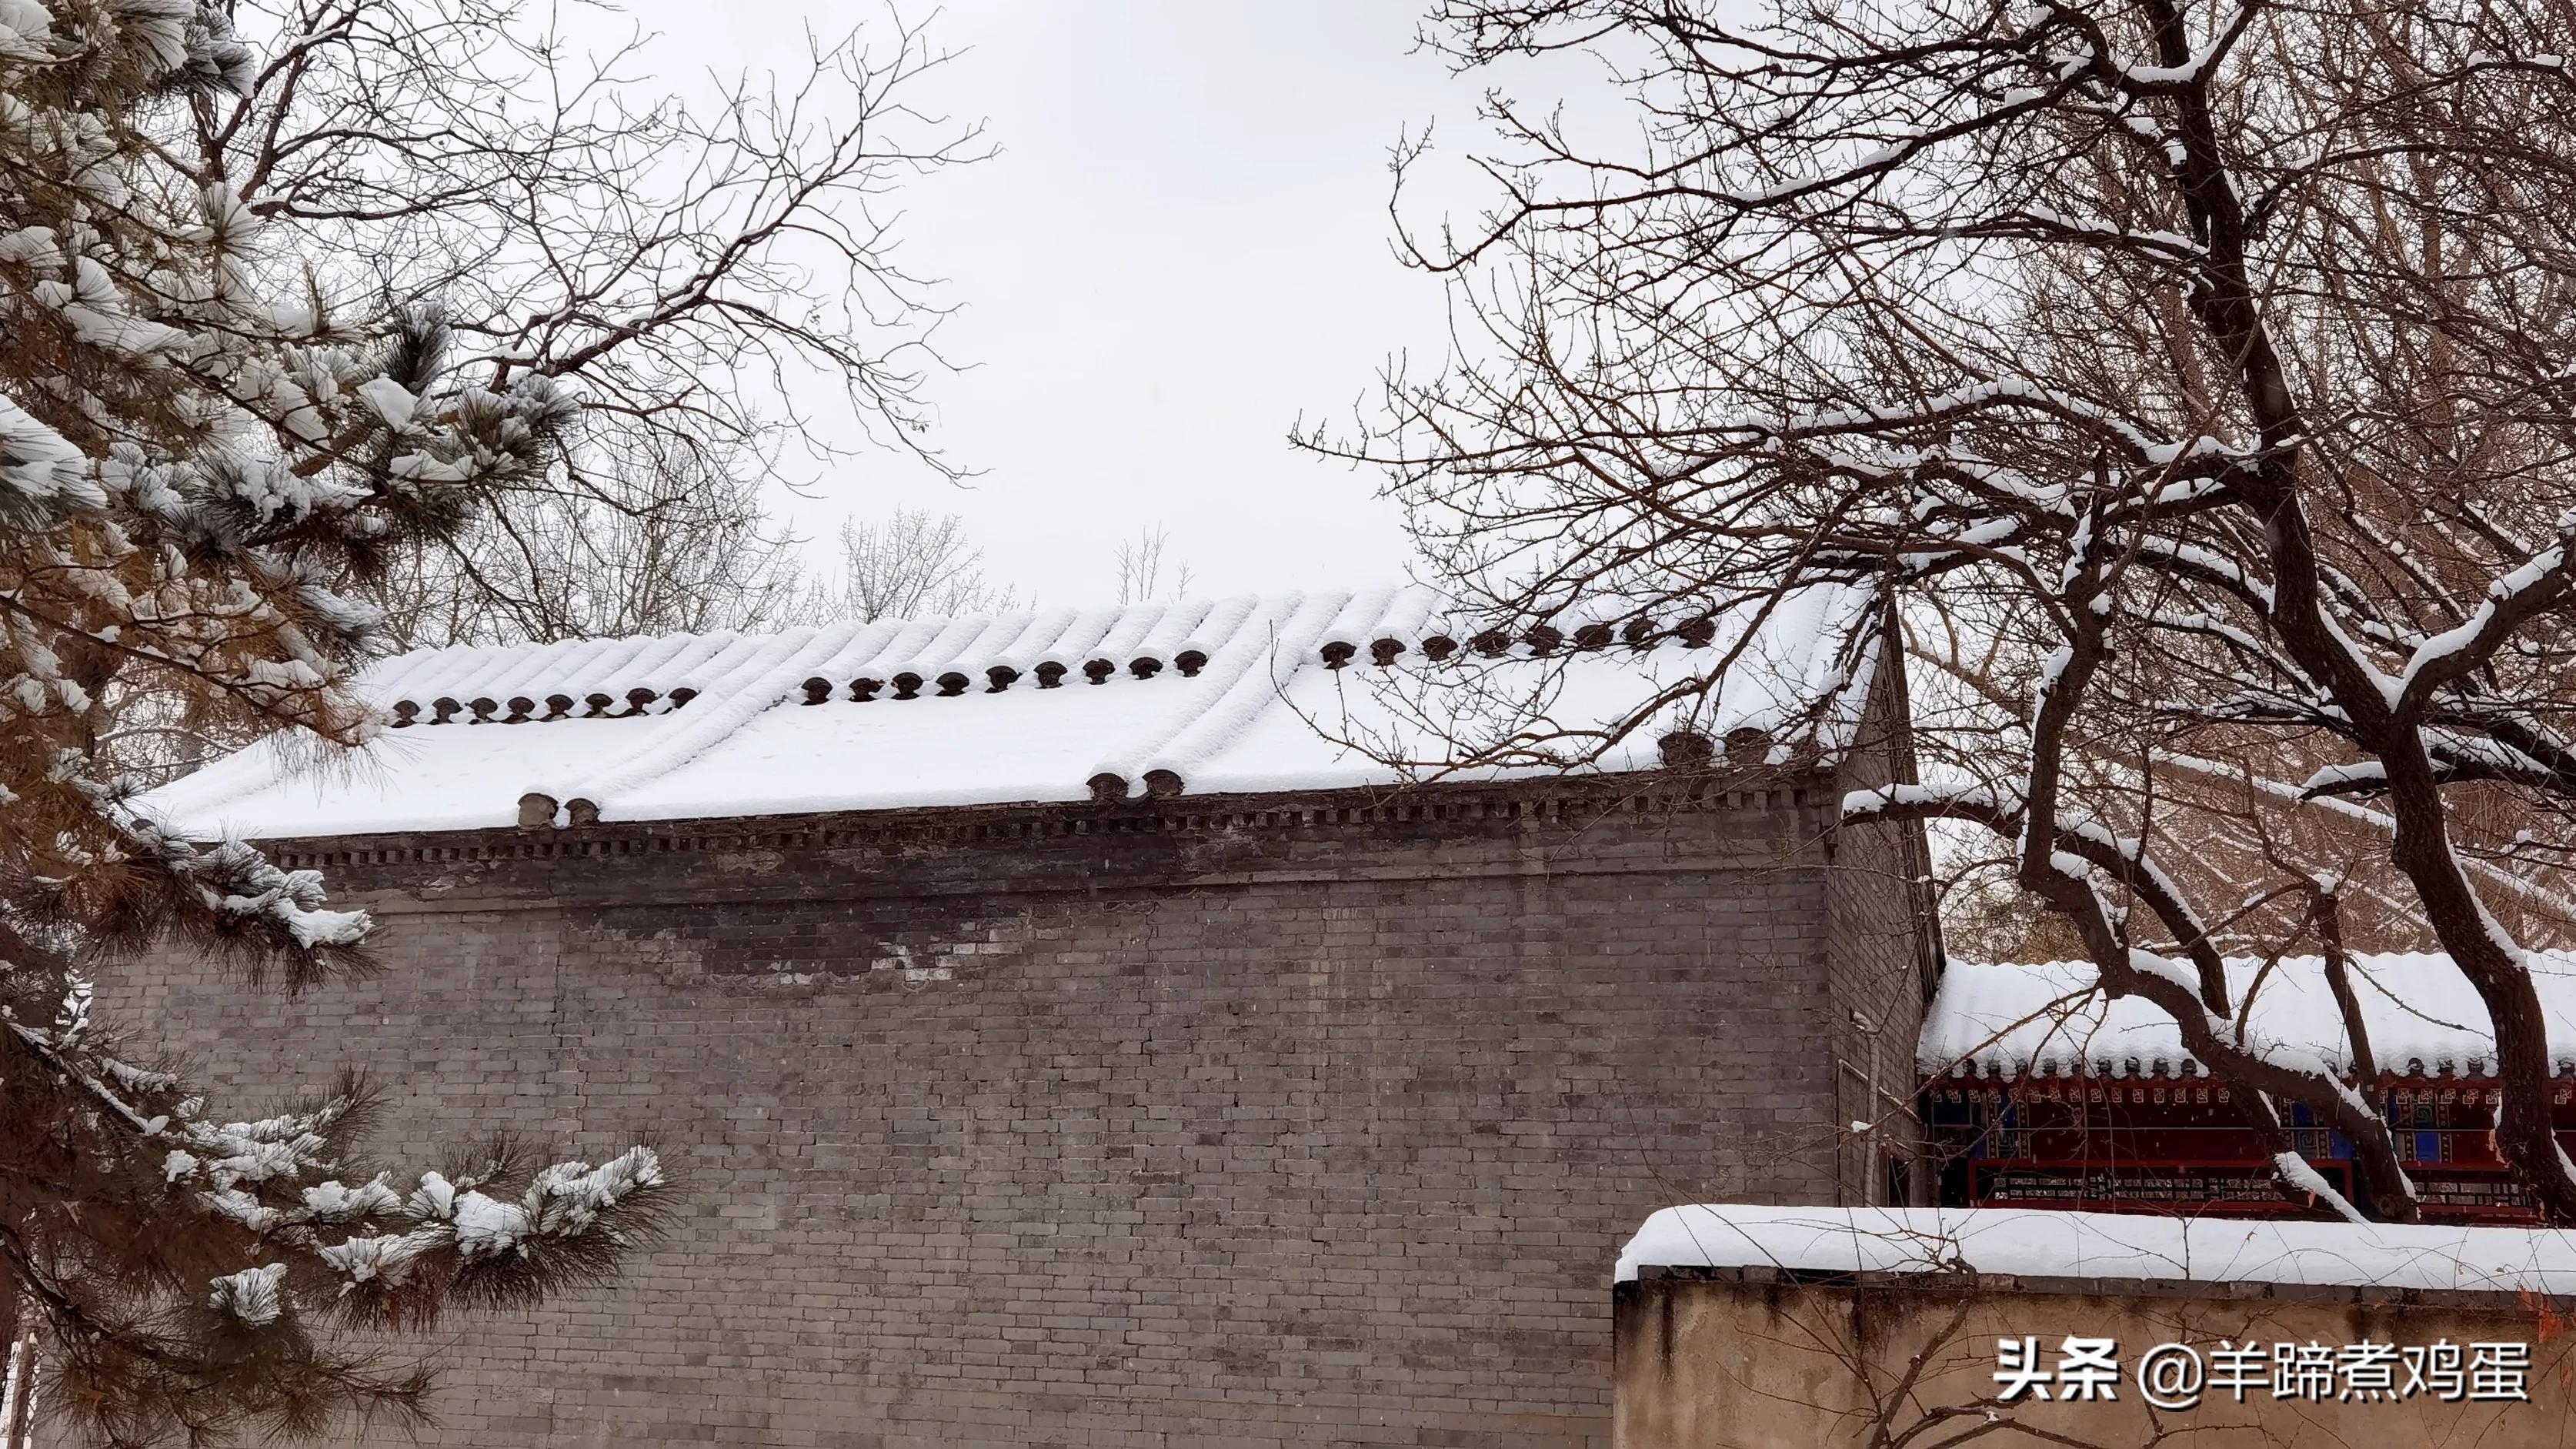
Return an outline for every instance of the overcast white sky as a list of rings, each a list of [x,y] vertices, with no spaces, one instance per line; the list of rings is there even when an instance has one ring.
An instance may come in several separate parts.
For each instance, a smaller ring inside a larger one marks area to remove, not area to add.
[[[949,355],[974,369],[936,382],[947,450],[984,475],[960,491],[885,456],[827,477],[815,499],[782,498],[806,535],[828,535],[846,512],[873,516],[907,504],[963,513],[986,548],[990,572],[1049,603],[1082,603],[1114,589],[1113,547],[1144,525],[1164,526],[1207,592],[1355,583],[1401,576],[1408,552],[1394,507],[1375,498],[1379,480],[1294,452],[1283,437],[1300,413],[1346,416],[1391,350],[1437,353],[1444,336],[1440,285],[1397,264],[1389,250],[1387,151],[1401,129],[1436,118],[1463,139],[1478,89],[1412,49],[1415,0],[1303,0],[1287,5],[1214,0],[958,0],[929,22],[935,43],[963,53],[915,100],[987,122],[997,158],[921,182],[904,195],[904,262],[949,280],[963,310],[940,334]],[[666,37],[650,55],[665,80],[686,91],[705,69],[793,69],[806,27],[834,36],[878,13],[865,7],[741,0],[730,6],[643,0],[630,13]]]

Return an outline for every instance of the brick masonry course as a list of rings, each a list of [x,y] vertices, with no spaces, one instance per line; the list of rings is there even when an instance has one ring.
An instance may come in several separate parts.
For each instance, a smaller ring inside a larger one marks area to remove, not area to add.
[[[1906,1193],[1911,1057],[1923,943],[1912,925],[1920,836],[1833,829],[1843,777],[1807,776],[1761,786],[1435,787],[1404,793],[925,812],[286,843],[276,853],[379,912],[381,976],[282,998],[222,984],[196,963],[151,957],[101,983],[114,1017],[190,1062],[223,1109],[244,1112],[358,1066],[393,1094],[385,1143],[467,1143],[502,1129],[548,1152],[599,1157],[641,1140],[664,1153],[687,1197],[680,1230],[604,1291],[570,1296],[527,1318],[456,1320],[428,1347],[444,1368],[430,1445],[1088,1446],[1605,1445],[1609,1439],[1610,1262],[1646,1213],[1677,1200],[1866,1201]],[[1867,1140],[1837,1127],[1886,1116]]]

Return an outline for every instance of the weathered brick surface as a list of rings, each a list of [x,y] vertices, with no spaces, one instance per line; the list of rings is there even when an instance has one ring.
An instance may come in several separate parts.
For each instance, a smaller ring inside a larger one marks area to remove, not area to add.
[[[138,963],[103,987],[116,1013],[184,1054],[238,1106],[358,1064],[395,1090],[394,1140],[469,1140],[496,1127],[593,1157],[645,1139],[685,1177],[686,1224],[611,1290],[448,1338],[435,1445],[547,1445],[1600,1445],[1608,1440],[1608,1265],[1649,1210],[1688,1197],[1821,1201],[1873,1192],[1831,1128],[1858,1114],[1837,1065],[1859,1050],[1832,982],[1886,994],[1907,957],[1882,942],[1857,966],[1828,959],[1905,914],[1875,899],[1897,876],[1827,865],[1832,780],[1696,800],[1445,788],[1386,802],[1352,797],[874,816],[306,843],[283,852],[380,910],[384,976],[286,1001],[236,992],[166,960]],[[1894,1056],[1901,1013],[1881,1017],[1877,1051]]]
[[[1919,1116],[1916,1048],[1931,987],[1936,980],[1938,943],[1927,842],[1920,826],[1880,824],[1842,826],[1832,837],[1826,895],[1828,992],[1837,1006],[1830,1024],[1836,1061],[1837,1105],[1833,1122],[1845,1129],[1836,1194],[1845,1201],[1876,1197],[1927,1205],[1937,1197],[1937,1180],[1921,1161],[1925,1133]],[[1916,779],[1905,731],[1908,712],[1902,674],[1875,694],[1857,732],[1859,744],[1843,762],[1839,786],[1846,791]]]

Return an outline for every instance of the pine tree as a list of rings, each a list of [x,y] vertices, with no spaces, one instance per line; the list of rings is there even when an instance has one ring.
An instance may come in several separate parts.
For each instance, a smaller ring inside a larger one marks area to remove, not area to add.
[[[554,381],[451,369],[452,338],[433,305],[331,299],[289,227],[263,224],[235,186],[190,175],[162,142],[190,109],[251,85],[253,58],[216,6],[188,0],[0,0],[0,902],[0,1297],[45,1337],[51,1402],[95,1440],[118,1444],[317,1432],[343,1411],[419,1415],[427,1379],[380,1356],[383,1331],[427,1328],[447,1310],[524,1304],[565,1285],[598,1281],[653,1228],[669,1189],[650,1150],[536,1169],[502,1146],[399,1185],[361,1153],[377,1098],[360,1082],[266,1120],[227,1123],[173,1075],[136,1062],[90,1011],[89,964],[153,944],[201,952],[290,989],[366,968],[367,917],[329,908],[314,872],[280,870],[243,842],[191,843],[148,819],[88,745],[86,719],[103,689],[149,690],[191,716],[357,744],[378,726],[344,687],[380,623],[362,590],[401,550],[454,534],[501,493],[545,469],[578,413]]]

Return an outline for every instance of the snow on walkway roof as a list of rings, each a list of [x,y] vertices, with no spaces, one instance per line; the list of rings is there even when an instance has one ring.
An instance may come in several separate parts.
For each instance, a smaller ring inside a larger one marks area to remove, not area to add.
[[[1447,759],[1443,733],[1476,732],[1478,716],[1530,711],[1566,729],[1593,728],[1651,699],[1659,688],[1725,668],[1722,686],[1616,745],[1590,769],[1653,768],[1663,734],[1683,730],[1711,743],[1744,728],[1771,734],[1774,759],[1804,748],[1828,759],[1848,745],[1878,660],[1864,589],[1818,585],[1762,609],[1711,619],[1563,618],[1515,637],[1461,627],[1427,590],[1393,587],[803,628],[762,635],[714,634],[421,651],[380,662],[355,685],[394,725],[364,749],[313,763],[310,743],[269,739],[145,797],[143,804],[191,835],[268,838],[508,827],[524,795],[591,804],[601,820],[696,819],[870,809],[1392,785],[1430,772],[1380,762]],[[1555,772],[1544,762],[1472,771],[1481,779]]]
[[[2394,1290],[2576,1293],[2576,1231],[2484,1227],[2324,1223],[1984,1208],[1839,1208],[1691,1205],[1654,1212],[1627,1244],[1616,1265],[1616,1281],[1633,1281],[1645,1267],[1779,1268],[1811,1272],[1937,1272],[1947,1268],[2002,1275],[2354,1287]]]
[[[2089,963],[2025,965],[1952,961],[1925,1018],[1918,1049],[1919,1070],[1928,1078],[2206,1077],[2206,1070],[2187,1053],[2172,1018],[2141,998],[2105,1003]],[[2492,1027],[2483,1003],[2447,956],[2431,952],[2355,955],[2351,974],[2376,1065],[2384,1075],[2487,1078],[2495,1071]],[[2251,992],[2248,1038],[2320,1054],[2337,1070],[2349,1071],[2352,1054],[2318,957],[2289,957],[2266,972],[2255,958],[2229,960],[2230,1000],[2241,1014]],[[2548,1025],[2555,1074],[2576,1075],[2576,952],[2532,952],[2529,957]]]

